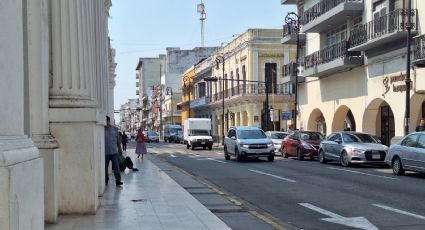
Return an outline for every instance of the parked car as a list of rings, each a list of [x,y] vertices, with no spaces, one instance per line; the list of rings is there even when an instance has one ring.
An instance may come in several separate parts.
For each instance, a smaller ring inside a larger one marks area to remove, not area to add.
[[[282,142],[281,148],[281,152],[283,157],[297,157],[298,160],[303,160],[306,156],[311,160],[318,156],[318,151],[320,143],[325,137],[319,132],[309,131],[294,131],[284,138]]]
[[[159,137],[157,133],[153,131],[147,131],[146,134],[147,141],[148,143],[153,142],[159,143]]]
[[[283,155],[281,151],[281,146],[283,139],[290,133],[285,132],[275,131],[267,131],[266,133],[267,137],[269,137],[272,141],[274,145],[275,149],[275,154],[278,153],[279,153]]]
[[[234,127],[229,129],[228,133],[224,141],[224,155],[226,160],[230,160],[231,156],[235,157],[237,162],[240,162],[244,158],[252,158],[267,157],[268,161],[274,161],[274,148],[273,143],[265,134],[262,130],[256,127]]]
[[[183,144],[184,142],[184,138],[183,131],[178,131],[177,135],[175,136],[174,141],[176,143]]]
[[[378,164],[386,163],[384,161],[389,147],[379,143],[379,141],[370,134],[357,132],[338,132],[330,134],[327,139],[321,142],[319,150],[319,161],[324,164],[328,161],[339,161],[341,165],[345,167],[351,164],[369,163]]]
[[[394,174],[399,175],[403,175],[406,170],[413,171],[421,172],[425,172],[425,132],[416,132],[408,135],[394,144],[389,148],[388,153],[385,159],[385,162],[392,167]]]
[[[182,131],[182,129],[180,125],[172,124],[167,124],[169,125],[165,125],[164,130],[164,142],[168,142],[167,141],[171,143],[174,139],[175,135],[177,135],[178,131]]]

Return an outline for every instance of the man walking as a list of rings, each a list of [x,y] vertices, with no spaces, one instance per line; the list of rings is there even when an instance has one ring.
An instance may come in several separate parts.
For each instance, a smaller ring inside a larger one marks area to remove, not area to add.
[[[417,132],[421,131],[425,131],[425,121],[423,117],[420,121],[419,125],[416,127],[415,131]]]
[[[105,181],[107,186],[109,180],[108,173],[109,161],[113,162],[112,163],[112,167],[114,174],[117,186],[121,186],[123,184],[121,181],[121,177],[119,169],[118,158],[118,153],[123,150],[121,150],[121,137],[119,136],[118,129],[114,126],[111,125],[111,121],[109,116],[106,116],[107,124],[105,127]]]

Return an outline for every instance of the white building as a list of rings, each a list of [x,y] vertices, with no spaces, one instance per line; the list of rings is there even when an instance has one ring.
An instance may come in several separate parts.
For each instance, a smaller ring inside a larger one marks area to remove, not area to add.
[[[407,1],[399,0],[336,0],[332,1],[316,0],[297,1],[293,0],[281,0],[281,4],[297,4],[302,24],[301,32],[306,33],[304,64],[305,68],[304,72],[305,82],[299,85],[299,122],[298,127],[302,129],[317,130],[327,134],[345,129],[367,132],[379,136],[384,144],[389,144],[392,137],[404,135],[406,99],[406,87],[405,80],[407,64],[407,33],[406,29],[407,17]],[[411,18],[412,26],[412,37],[410,74],[412,80],[410,92],[410,124],[409,131],[413,131],[419,119],[425,116],[425,103],[424,56],[425,46],[424,31],[422,26],[425,22],[425,0],[411,0],[412,6]]]
[[[68,0],[42,0],[20,1],[1,1],[0,14],[0,81],[7,84],[0,84],[0,118],[0,228],[5,230],[16,229],[44,230],[44,222],[55,223],[59,214],[95,214],[99,206],[99,198],[105,189],[104,166],[104,135],[105,115],[113,116],[113,91],[115,74],[114,51],[110,47],[108,36],[108,12],[111,5],[111,0],[76,1]]]

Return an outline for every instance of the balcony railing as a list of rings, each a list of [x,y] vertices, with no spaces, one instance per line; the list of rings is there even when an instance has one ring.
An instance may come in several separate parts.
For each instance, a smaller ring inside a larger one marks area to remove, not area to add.
[[[350,31],[350,48],[356,47],[374,39],[382,37],[388,34],[391,34],[395,32],[406,31],[407,19],[407,10],[401,9],[397,9],[387,14],[369,22],[365,24],[356,26]],[[416,16],[417,10],[413,9],[410,14],[412,30],[416,31],[417,22],[417,18]]]
[[[361,3],[364,1],[362,0],[321,0],[321,1],[305,11],[304,12],[302,17],[303,19],[302,21],[303,25],[304,25],[310,22],[329,11],[334,8],[340,4],[346,2],[350,2]]]
[[[336,59],[341,58],[352,56],[360,56],[360,52],[348,52],[347,48],[349,47],[349,43],[347,41],[343,41],[331,46],[330,46],[306,56],[304,61],[305,65],[305,69],[311,68],[318,65],[330,62]]]
[[[283,25],[283,37],[294,34],[295,36],[297,32],[296,26],[296,22],[295,22],[291,24],[287,24]]]
[[[224,98],[230,98],[234,96],[263,95],[267,94],[266,93],[266,88],[264,83],[257,83],[253,84],[252,83],[248,84],[241,84],[232,88],[228,89],[224,91],[225,95]],[[278,85],[274,84],[273,86],[272,84],[268,90],[268,94],[289,95],[287,91],[284,89],[283,84]],[[223,99],[222,91],[219,92],[214,94],[206,97],[206,102],[207,104],[215,102],[220,101]],[[227,94],[225,93],[228,92]]]
[[[425,66],[425,34],[423,35],[421,35],[415,38],[414,43],[414,63],[417,65],[422,67]]]
[[[283,66],[282,75],[283,77],[288,76],[296,76],[297,73],[296,64],[295,62],[291,62]]]

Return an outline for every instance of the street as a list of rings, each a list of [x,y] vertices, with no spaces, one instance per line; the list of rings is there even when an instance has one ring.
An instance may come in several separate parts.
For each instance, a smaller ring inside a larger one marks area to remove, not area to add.
[[[193,150],[187,150],[185,146],[180,144],[159,143],[148,145],[148,152],[162,160],[178,167],[197,178],[204,180],[213,185],[227,197],[233,198],[241,203],[242,207],[256,212],[261,216],[266,217],[283,229],[398,229],[425,229],[425,208],[423,202],[425,191],[425,174],[409,173],[404,176],[394,176],[390,168],[379,166],[357,166],[345,168],[335,163],[321,164],[316,161],[298,161],[294,159],[287,159],[277,156],[274,162],[267,162],[266,158],[258,161],[251,160],[238,163],[232,158],[229,162],[224,159],[222,148],[214,147],[211,151],[199,149]],[[224,211],[221,216],[230,215]]]

